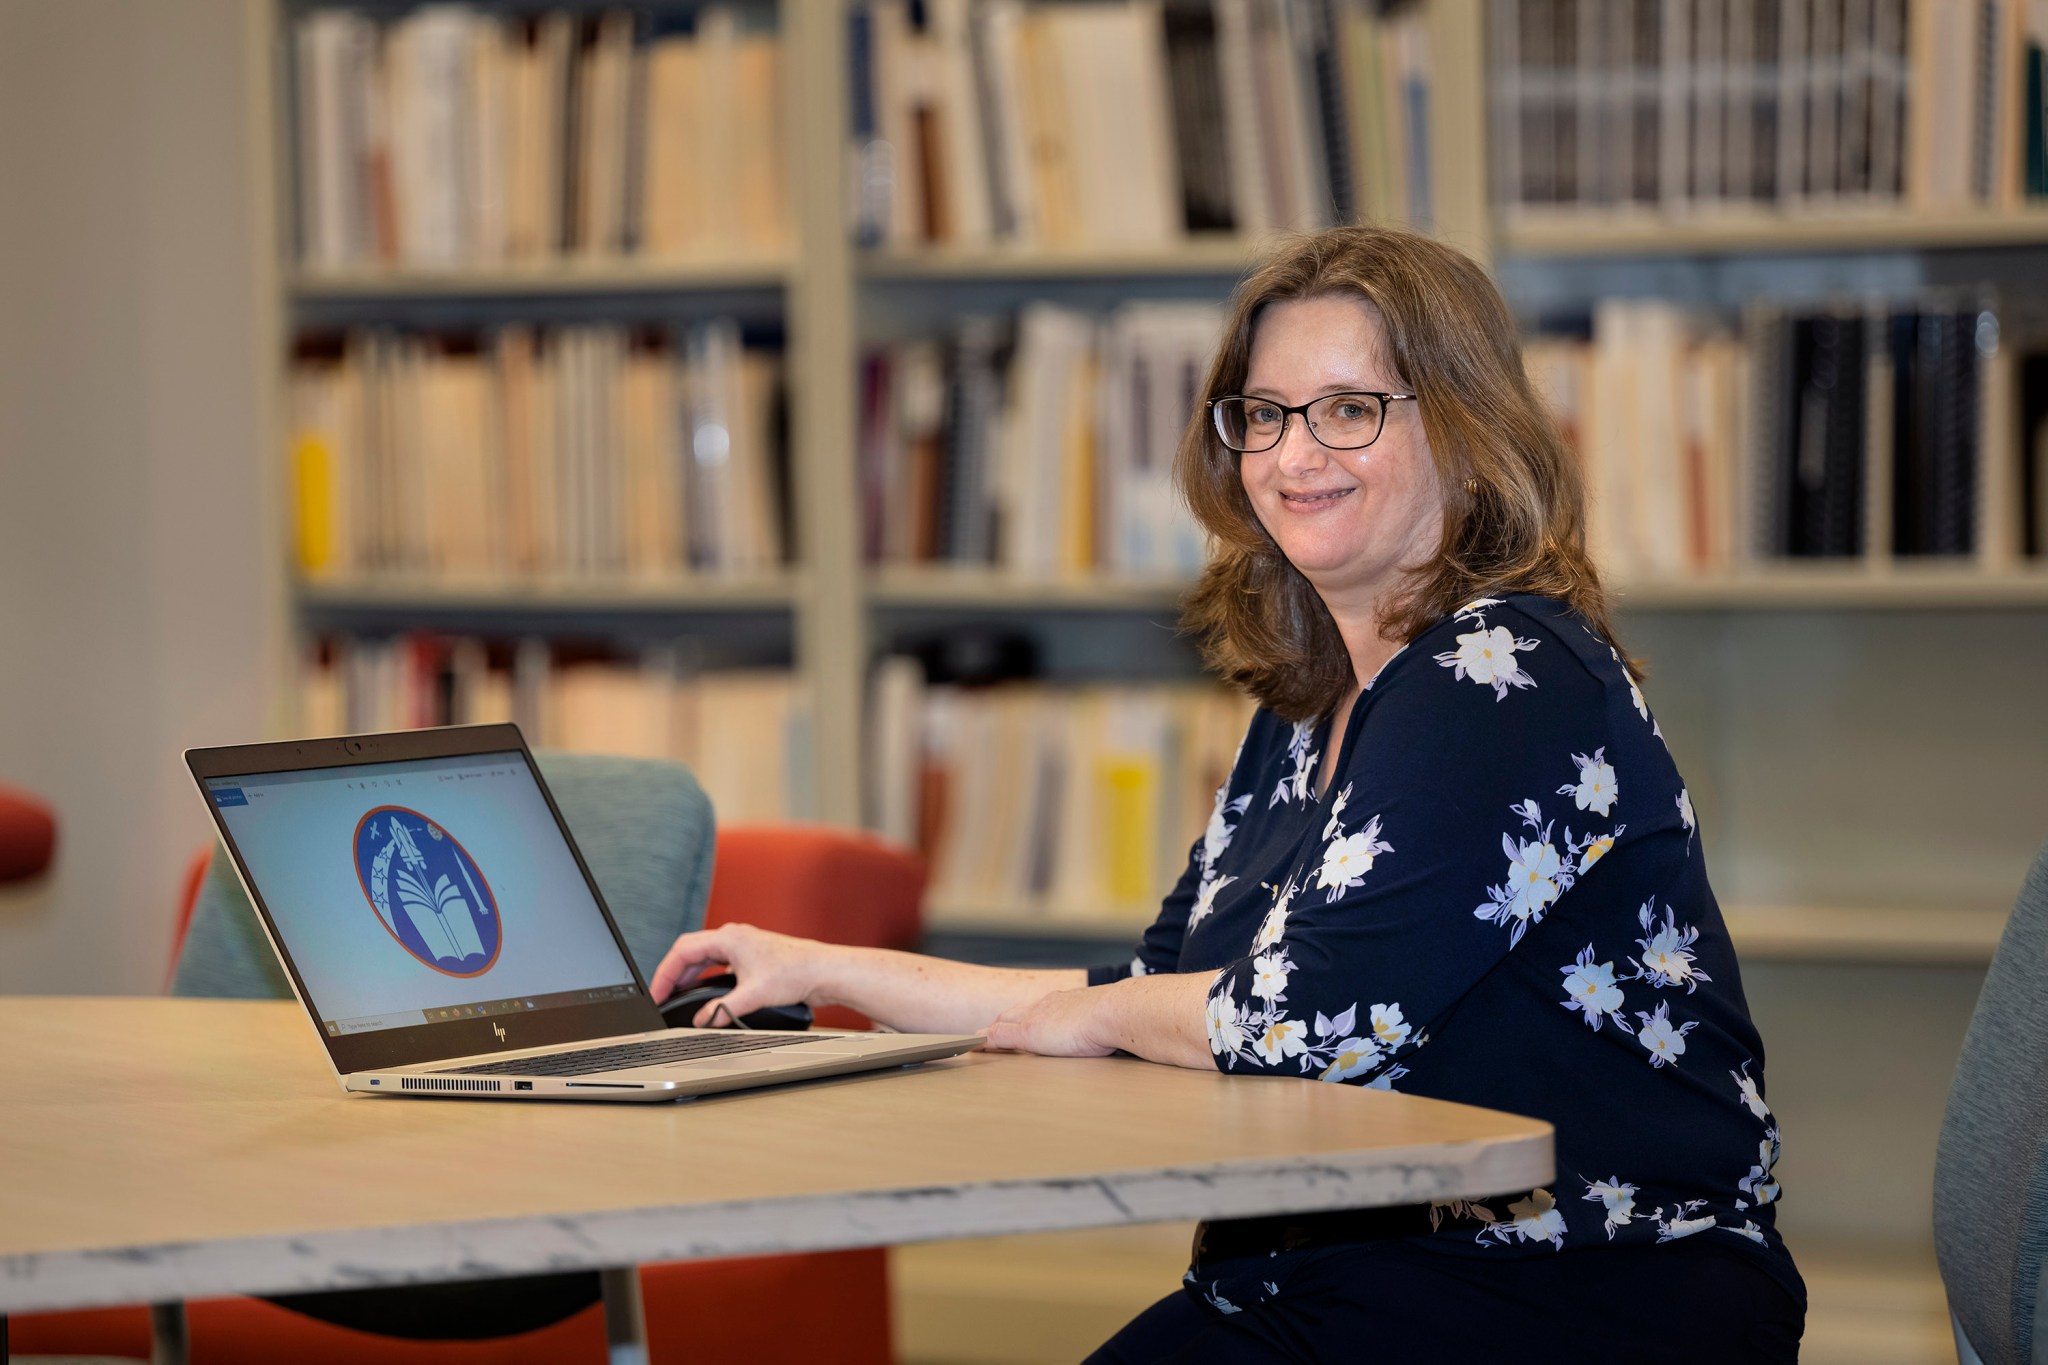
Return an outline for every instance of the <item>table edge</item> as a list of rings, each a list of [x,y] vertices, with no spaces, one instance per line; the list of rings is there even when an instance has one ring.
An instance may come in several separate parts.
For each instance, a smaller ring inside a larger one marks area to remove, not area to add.
[[[1530,1119],[1531,1131],[1513,1136],[1106,1173],[570,1213],[520,1215],[408,1226],[0,1255],[0,1314],[253,1293],[300,1292],[450,1281],[683,1260],[810,1251],[1207,1218],[1393,1205],[1517,1193],[1548,1183],[1554,1175],[1553,1132]]]

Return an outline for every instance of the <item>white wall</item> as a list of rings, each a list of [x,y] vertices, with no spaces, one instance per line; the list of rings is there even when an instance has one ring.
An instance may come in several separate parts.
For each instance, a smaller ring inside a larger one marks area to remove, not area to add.
[[[259,213],[251,10],[240,0],[0,0],[0,781],[37,790],[59,811],[60,861],[53,877],[29,890],[0,891],[0,992],[117,993],[160,989],[180,871],[208,835],[205,815],[182,772],[178,752],[188,744],[262,738],[280,691],[275,662],[285,635],[272,474],[264,368],[272,355],[267,230]]]

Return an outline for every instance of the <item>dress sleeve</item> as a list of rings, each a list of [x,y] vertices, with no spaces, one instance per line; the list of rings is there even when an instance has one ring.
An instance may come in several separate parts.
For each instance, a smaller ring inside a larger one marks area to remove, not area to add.
[[[1246,953],[1221,969],[1207,997],[1207,1031],[1217,1067],[1386,1085],[1406,1073],[1400,1059],[1421,1046],[1453,1007],[1539,923],[1618,837],[1615,774],[1606,757],[1604,685],[1554,636],[1518,611],[1483,601],[1427,635],[1389,665],[1364,708],[1351,749],[1300,849]]]
[[[1271,719],[1263,710],[1254,715],[1233,762],[1233,771],[1216,792],[1208,825],[1191,845],[1186,865],[1128,963],[1089,969],[1088,985],[1104,985],[1130,977],[1177,972],[1191,914],[1205,880],[1230,838],[1230,817],[1242,814],[1246,802],[1232,795],[1247,789],[1246,768],[1256,765],[1261,725]]]

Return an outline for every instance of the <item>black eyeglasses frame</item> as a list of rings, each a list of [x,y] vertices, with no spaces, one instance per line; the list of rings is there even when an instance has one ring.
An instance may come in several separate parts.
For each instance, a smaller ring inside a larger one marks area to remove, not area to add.
[[[1417,401],[1417,395],[1410,393],[1394,393],[1360,390],[1351,390],[1325,394],[1302,405],[1286,406],[1269,399],[1258,399],[1242,394],[1224,395],[1207,401],[1212,427],[1225,448],[1237,454],[1261,454],[1277,448],[1284,441],[1291,417],[1298,414],[1316,442],[1333,451],[1351,451],[1369,448],[1383,435],[1388,405],[1400,401]],[[1359,445],[1347,446],[1333,445],[1319,434],[1307,415],[1309,407],[1347,396],[1372,397],[1380,403],[1380,420],[1372,438]],[[1271,444],[1254,449],[1233,446],[1223,428],[1218,405],[1232,401],[1261,401],[1279,408],[1283,414],[1280,430]]]

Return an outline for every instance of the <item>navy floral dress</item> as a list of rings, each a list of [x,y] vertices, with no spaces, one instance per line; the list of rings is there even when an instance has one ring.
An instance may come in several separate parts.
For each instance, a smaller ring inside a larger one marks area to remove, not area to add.
[[[1581,1248],[1707,1237],[1740,1249],[1803,1303],[1804,1288],[1774,1226],[1779,1135],[1763,1090],[1763,1049],[1748,1014],[1729,937],[1711,890],[1689,796],[1641,693],[1608,643],[1560,603],[1524,596],[1474,601],[1394,655],[1357,701],[1327,791],[1314,790],[1330,726],[1256,714],[1206,830],[1131,964],[1092,973],[1094,984],[1137,973],[1214,972],[1206,1023],[1215,1063],[1224,1072],[1305,1076],[1493,1107],[1545,1119],[1556,1127],[1556,1180],[1527,1194],[1406,1210],[1427,1248],[1461,1255],[1527,1257]],[[1209,1278],[1199,1256],[1189,1284],[1222,1312],[1284,1292],[1265,1273]]]

